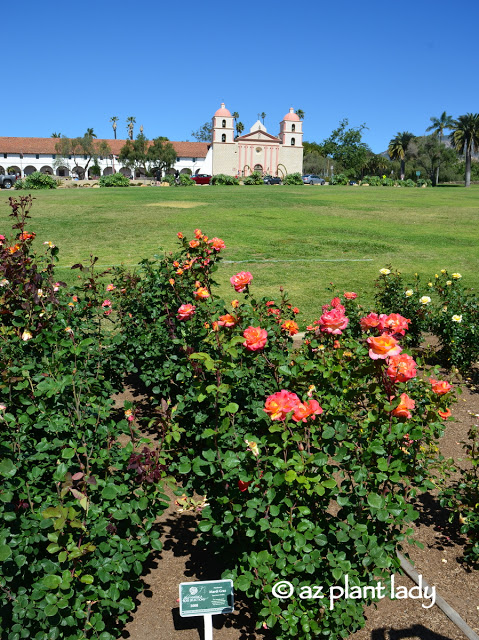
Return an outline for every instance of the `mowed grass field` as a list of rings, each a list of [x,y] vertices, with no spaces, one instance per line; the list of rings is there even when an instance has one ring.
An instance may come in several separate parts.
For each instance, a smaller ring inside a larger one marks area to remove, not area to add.
[[[289,186],[202,187],[184,188],[138,187],[123,189],[62,189],[36,192],[29,229],[37,233],[36,247],[41,250],[41,242],[48,240],[60,247],[59,277],[72,283],[75,278],[69,267],[76,262],[87,262],[91,253],[98,257],[101,268],[122,264],[134,266],[142,259],[176,249],[178,230],[190,239],[197,226],[210,237],[217,236],[225,240],[224,260],[216,278],[220,283],[220,293],[229,299],[233,296],[228,277],[241,270],[251,271],[254,278],[253,292],[275,298],[283,285],[292,302],[301,309],[302,326],[317,317],[323,304],[331,298],[328,288],[332,282],[339,291],[356,291],[366,304],[372,304],[375,280],[380,269],[389,265],[409,276],[417,272],[427,280],[442,268],[461,273],[465,284],[477,290],[479,286],[479,187],[444,187],[421,189]],[[0,191],[0,233],[10,236],[8,197],[20,197],[24,191]]]

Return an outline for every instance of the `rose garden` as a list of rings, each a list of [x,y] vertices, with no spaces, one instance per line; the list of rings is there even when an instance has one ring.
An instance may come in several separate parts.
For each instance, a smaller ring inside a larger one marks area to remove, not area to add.
[[[466,286],[467,274],[444,269],[408,278],[387,264],[377,274],[374,303],[366,306],[358,293],[332,288],[299,340],[300,310],[282,287],[275,298],[257,295],[255,269],[228,268],[229,278],[220,284],[218,268],[228,244],[211,229],[177,229],[177,250],[152,258],[139,255],[139,267],[96,268],[96,258],[73,265],[75,284],[64,282],[57,272],[59,249],[52,241],[38,242],[35,231],[35,205],[29,195],[10,199],[11,231],[7,232],[6,213],[2,213],[0,284],[1,307],[0,490],[0,628],[4,638],[115,640],[131,617],[149,556],[162,545],[156,523],[173,496],[182,510],[195,515],[205,550],[234,582],[235,597],[249,602],[256,629],[278,639],[347,638],[364,625],[364,610],[373,598],[337,599],[333,606],[275,597],[272,586],[285,579],[299,589],[320,583],[326,591],[345,582],[360,589],[379,581],[388,585],[401,566],[397,554],[412,545],[417,497],[435,490],[451,521],[464,537],[463,562],[473,570],[479,559],[478,429],[471,428],[464,452],[468,469],[457,483],[447,480],[455,464],[441,456],[439,440],[450,423],[460,376],[473,377],[479,353],[479,296]],[[113,397],[124,390],[126,376],[149,401],[147,414],[129,400],[119,412]],[[229,287],[230,296],[218,295],[218,284]]]

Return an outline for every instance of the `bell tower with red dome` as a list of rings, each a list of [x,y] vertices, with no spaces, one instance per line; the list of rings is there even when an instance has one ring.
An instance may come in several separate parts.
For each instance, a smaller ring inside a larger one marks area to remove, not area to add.
[[[282,144],[288,147],[293,146],[302,147],[302,139],[303,135],[302,128],[302,122],[298,115],[295,113],[292,107],[284,117],[280,124],[280,133],[279,137]]]
[[[238,162],[237,159],[237,145],[234,139],[234,119],[229,110],[226,108],[223,102],[220,108],[215,112],[212,122],[212,175],[223,173],[230,175],[236,175]]]

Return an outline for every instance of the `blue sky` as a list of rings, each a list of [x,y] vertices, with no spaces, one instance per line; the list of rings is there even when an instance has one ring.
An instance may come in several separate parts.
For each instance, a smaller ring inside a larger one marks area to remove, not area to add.
[[[386,150],[389,140],[399,131],[409,130],[418,135],[425,133],[431,116],[439,116],[444,110],[454,117],[469,112],[479,112],[479,85],[477,31],[479,4],[476,0],[463,0],[456,5],[448,1],[358,2],[295,2],[255,3],[172,2],[136,3],[123,1],[67,4],[40,3],[27,0],[10,10],[17,15],[3,29],[4,68],[12,68],[11,74],[3,75],[0,90],[0,136],[48,137],[55,131],[73,138],[92,126],[99,137],[113,137],[109,117],[119,116],[118,137],[126,137],[126,117],[134,116],[148,138],[164,135],[173,140],[192,140],[191,132],[210,119],[223,100],[231,111],[238,111],[247,131],[262,110],[267,114],[265,125],[272,134],[278,134],[279,122],[291,107],[305,111],[304,140],[320,142],[346,117],[352,125],[367,124],[364,139],[376,153]]]

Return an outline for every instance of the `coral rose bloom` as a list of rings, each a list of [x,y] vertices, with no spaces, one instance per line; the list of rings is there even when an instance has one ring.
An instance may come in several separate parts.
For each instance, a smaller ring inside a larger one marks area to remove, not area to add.
[[[214,250],[219,251],[222,249],[226,248],[224,241],[220,238],[214,237],[209,242],[212,246]]]
[[[237,318],[230,314],[225,314],[227,315],[220,316],[218,321],[217,322],[218,326],[230,327],[234,327],[237,323]]]
[[[252,351],[262,350],[265,346],[267,341],[267,331],[258,327],[254,327],[250,326],[242,333],[245,338],[243,345],[247,350]]]
[[[381,314],[379,318],[379,329],[382,331],[386,330],[393,334],[405,335],[405,331],[408,329],[408,325],[410,320],[405,318],[399,314],[393,313],[389,315]]]
[[[290,336],[296,335],[298,333],[299,329],[299,328],[296,322],[292,320],[286,320],[281,326],[282,329],[288,332]]]
[[[199,287],[193,294],[196,300],[204,300],[210,297],[210,294],[208,290],[204,287]]]
[[[288,414],[296,409],[301,402],[296,394],[283,389],[283,390],[272,395],[267,398],[265,404],[264,411],[269,414],[272,420],[285,420]]]
[[[371,312],[367,316],[360,319],[360,326],[363,331],[368,331],[369,329],[377,327],[379,324],[380,320],[379,316],[375,313]]]
[[[452,386],[446,381],[439,381],[432,378],[429,379],[429,380],[432,386],[432,388],[433,392],[439,395],[443,395],[449,392],[452,388]]]
[[[396,339],[388,334],[382,334],[377,337],[370,337],[366,340],[369,346],[369,355],[373,360],[381,359],[385,359],[392,356],[398,355],[402,350]]]
[[[319,404],[316,400],[312,399],[304,403],[300,402],[295,409],[292,417],[293,421],[298,422],[306,422],[308,417],[311,416],[314,421],[316,415],[320,415],[323,411]]]
[[[390,357],[388,362],[388,366],[386,373],[391,380],[395,383],[400,382],[405,382],[410,379],[414,378],[417,374],[416,368],[416,363],[412,357],[406,354],[402,353],[398,355]]]
[[[415,403],[406,393],[402,393],[400,397],[400,402],[398,406],[392,411],[392,415],[402,418],[406,418],[408,419],[412,417],[410,410],[415,409]]]
[[[231,277],[230,281],[236,292],[244,292],[246,288],[251,282],[253,278],[252,274],[250,272],[246,272],[242,271]]]
[[[439,416],[444,420],[448,419],[452,414],[449,408],[447,408],[443,411],[439,410],[438,413]]]
[[[325,313],[320,317],[319,323],[321,327],[321,331],[334,335],[342,335],[342,331],[347,327],[349,320],[344,314],[343,309],[333,308],[332,310]]]
[[[190,248],[197,248],[199,245],[200,244],[198,240],[191,240],[189,243]]]
[[[196,309],[196,306],[192,305],[188,303],[189,304],[184,304],[179,307],[178,311],[177,318],[181,320],[187,320],[191,318],[194,314]]]
[[[352,300],[357,298],[357,293],[353,292],[344,292],[344,297],[349,300]]]

